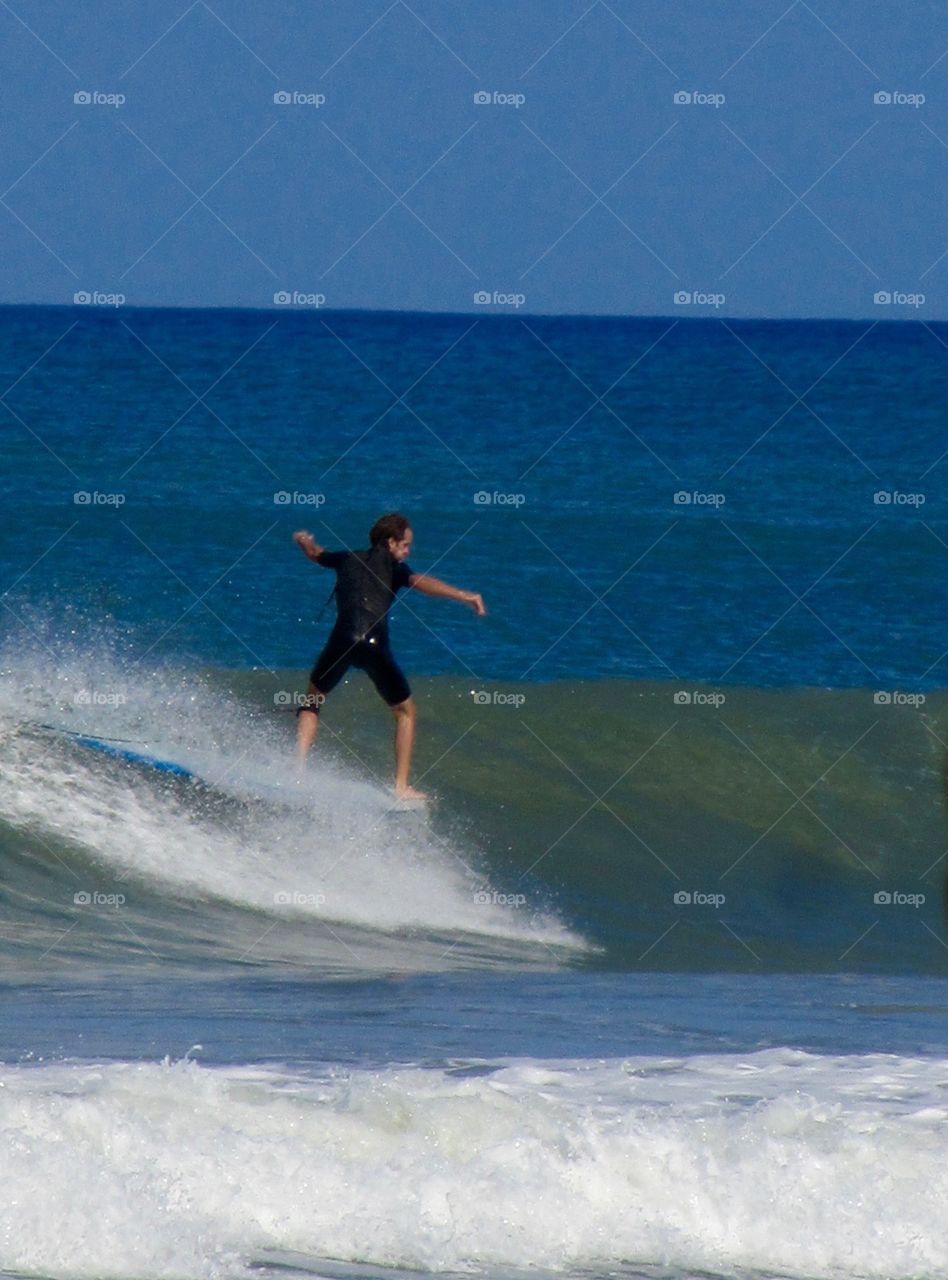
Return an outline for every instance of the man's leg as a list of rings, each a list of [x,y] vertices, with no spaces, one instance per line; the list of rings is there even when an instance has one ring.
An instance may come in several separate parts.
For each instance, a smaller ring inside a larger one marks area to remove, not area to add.
[[[349,667],[353,646],[332,632],[310,673],[307,692],[297,713],[296,754],[298,768],[302,771],[308,754],[317,737],[320,710],[324,704],[326,697],[342,678]]]
[[[403,799],[424,800],[426,796],[410,786],[409,781],[415,729],[415,707],[409,684],[387,645],[370,643],[359,656],[359,663],[370,677],[380,695],[390,707],[395,718],[394,750],[396,775],[394,789],[396,796]]]
[[[395,719],[395,731],[394,742],[396,777],[395,782],[395,792],[398,797],[409,799],[426,799],[425,794],[416,790],[409,785],[409,780],[415,728],[415,705],[411,696],[405,700],[391,708]]]
[[[316,740],[319,721],[319,715],[316,708],[322,705],[325,697],[310,680],[306,698],[313,706],[302,706],[297,713],[296,757],[299,770],[303,769],[308,754]]]

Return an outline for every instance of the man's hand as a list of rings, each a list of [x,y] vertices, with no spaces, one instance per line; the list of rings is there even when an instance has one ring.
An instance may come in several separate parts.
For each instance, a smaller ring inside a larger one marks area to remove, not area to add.
[[[477,616],[485,616],[487,611],[480,593],[467,593],[465,601],[473,610]]]
[[[304,530],[300,530],[293,534],[293,540],[310,560],[317,560],[323,549],[322,547],[317,544],[310,533]]]

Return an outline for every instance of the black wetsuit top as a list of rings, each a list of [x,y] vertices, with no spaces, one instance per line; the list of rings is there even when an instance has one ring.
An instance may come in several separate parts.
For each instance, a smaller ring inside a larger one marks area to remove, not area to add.
[[[318,557],[319,565],[336,570],[337,578],[335,591],[337,615],[334,631],[351,641],[375,637],[379,642],[388,643],[387,614],[399,590],[408,588],[413,572],[406,562],[398,562],[385,547],[378,545],[367,551],[322,551]]]

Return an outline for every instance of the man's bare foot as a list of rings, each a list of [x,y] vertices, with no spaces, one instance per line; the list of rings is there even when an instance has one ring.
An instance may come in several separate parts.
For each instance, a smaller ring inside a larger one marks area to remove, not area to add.
[[[409,785],[401,788],[397,787],[393,788],[393,793],[396,800],[401,801],[406,801],[418,804],[425,803],[428,798],[427,794],[419,791]]]

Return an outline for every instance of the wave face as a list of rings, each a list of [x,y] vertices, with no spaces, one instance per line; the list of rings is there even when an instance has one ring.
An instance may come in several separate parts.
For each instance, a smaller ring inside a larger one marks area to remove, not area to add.
[[[716,688],[639,681],[582,681],[492,690],[522,699],[516,711],[501,701],[471,708],[458,690],[449,734],[475,719],[468,756],[489,741],[474,763],[450,757],[458,800],[480,815],[479,831],[491,849],[522,848],[518,868],[557,888],[559,904],[605,952],[606,962],[621,968],[948,972],[945,921],[948,701],[943,691],[905,702],[898,691]],[[446,700],[434,695],[433,718],[449,717]]]
[[[649,1264],[731,1276],[741,1269],[780,1275],[901,1277],[943,1274],[947,1249],[944,1061],[873,1056],[832,1058],[781,1049],[741,1057],[637,1058],[601,1063],[517,1062],[447,1070],[396,1068],[305,1076],[272,1069],[206,1068],[192,1062],[4,1068],[0,1073],[0,1121],[15,1137],[0,1151],[2,1264],[7,1270],[84,1277],[220,1277],[292,1256],[323,1275],[322,1258],[382,1267],[485,1272]]]
[[[868,690],[711,690],[648,682],[602,681],[492,687],[475,691],[443,677],[415,682],[420,711],[418,775],[437,797],[433,817],[389,812],[390,726],[361,676],[339,690],[325,714],[316,765],[302,782],[290,770],[293,720],[279,699],[302,685],[301,673],[159,670],[144,677],[115,640],[82,647],[59,644],[54,663],[41,646],[8,650],[0,679],[0,837],[5,869],[3,952],[13,964],[130,961],[318,964],[323,972],[414,970],[475,964],[589,964],[626,969],[948,972],[943,913],[948,699],[936,692],[921,702],[881,701]],[[42,721],[123,740],[188,766],[204,781],[188,783],[106,757],[36,726]]]
[[[367,773],[325,758],[303,781],[293,775],[291,718],[226,690],[213,680],[192,674],[152,672],[144,684],[118,654],[101,650],[70,653],[68,662],[7,663],[0,686],[0,837],[5,873],[3,950],[10,964],[110,963],[177,964],[286,962],[317,965],[322,973],[432,969],[475,963],[555,963],[586,944],[545,907],[516,911],[490,884],[489,869],[476,850],[455,843],[420,812],[393,812],[389,793]],[[141,750],[185,764],[204,781],[187,782],[101,754],[39,726],[45,722],[135,743]]]

